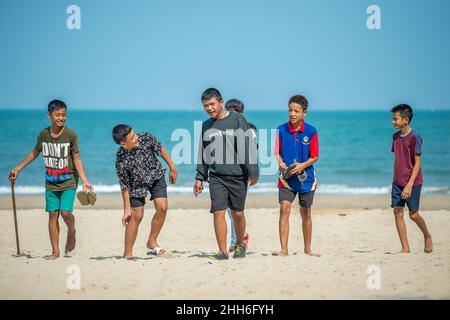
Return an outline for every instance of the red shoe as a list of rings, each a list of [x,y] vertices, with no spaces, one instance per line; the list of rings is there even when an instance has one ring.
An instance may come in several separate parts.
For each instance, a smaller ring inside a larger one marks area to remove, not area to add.
[[[244,238],[244,241],[246,250],[247,252],[248,247],[249,237],[248,233],[245,233],[244,236],[243,240]]]

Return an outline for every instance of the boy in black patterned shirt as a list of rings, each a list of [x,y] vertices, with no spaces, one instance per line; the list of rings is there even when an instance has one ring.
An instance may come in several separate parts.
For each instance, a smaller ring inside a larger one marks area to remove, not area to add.
[[[122,223],[126,228],[124,258],[128,259],[132,259],[132,249],[138,233],[138,228],[144,213],[145,198],[149,192],[151,196],[150,200],[153,200],[156,212],[152,219],[150,235],[147,244],[147,248],[155,255],[163,254],[167,251],[160,247],[157,242],[157,237],[164,223],[168,207],[167,192],[167,187],[164,176],[165,171],[156,156],[161,156],[168,165],[170,170],[169,179],[172,184],[176,183],[177,173],[176,168],[165,148],[161,144],[154,136],[146,132],[136,133],[129,125],[123,124],[119,124],[113,128],[112,132],[113,140],[121,146],[117,152],[116,159],[116,170],[121,190],[124,207],[124,214],[122,219]]]

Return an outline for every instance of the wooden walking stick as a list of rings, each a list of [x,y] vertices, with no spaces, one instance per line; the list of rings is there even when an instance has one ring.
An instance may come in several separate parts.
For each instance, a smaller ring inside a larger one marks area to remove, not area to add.
[[[11,188],[12,200],[13,210],[15,229],[16,242],[17,250],[17,256],[21,256],[20,249],[19,239],[18,230],[17,216],[16,209],[16,203],[15,198],[14,183],[15,183],[12,179],[11,182]]]

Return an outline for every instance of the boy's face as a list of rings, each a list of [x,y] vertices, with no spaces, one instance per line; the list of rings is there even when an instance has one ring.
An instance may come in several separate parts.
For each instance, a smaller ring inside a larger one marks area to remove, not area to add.
[[[289,109],[288,116],[289,114],[289,119],[292,125],[296,125],[300,123],[306,115],[307,114],[307,110],[303,110],[303,107],[299,104],[293,102],[289,104]]]
[[[408,118],[401,117],[400,112],[394,112],[392,118],[392,123],[395,129],[401,129],[410,123]]]
[[[52,125],[56,125],[58,127],[63,127],[67,118],[67,112],[65,108],[59,108],[52,111],[53,112],[48,112],[48,116],[52,123]]]
[[[129,134],[126,136],[125,140],[120,143],[120,144],[124,149],[129,150],[133,149],[139,146],[138,136],[137,135],[134,130],[131,130]]]
[[[219,99],[215,97],[212,98],[207,100],[203,100],[202,102],[205,112],[212,118],[217,119],[222,110],[224,102],[223,99]]]

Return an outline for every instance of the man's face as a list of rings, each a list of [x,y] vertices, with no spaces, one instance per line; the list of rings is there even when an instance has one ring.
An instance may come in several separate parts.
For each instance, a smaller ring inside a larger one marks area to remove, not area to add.
[[[289,104],[289,111],[288,113],[290,122],[294,125],[298,124],[302,121],[304,117],[307,113],[307,111],[304,111],[301,105],[293,102]]]
[[[405,126],[409,123],[408,119],[406,118],[401,117],[400,112],[394,112],[392,118],[392,123],[394,127],[394,128],[399,129],[403,128]]]
[[[205,112],[212,118],[217,119],[217,118],[222,110],[223,104],[224,103],[222,99],[220,99],[220,100],[215,97],[212,98],[207,100],[203,100],[202,102]]]
[[[131,130],[129,134],[127,135],[125,140],[120,143],[120,144],[124,149],[129,150],[133,149],[139,146],[138,136],[137,135],[134,130]]]
[[[56,125],[58,127],[63,127],[67,118],[67,112],[65,108],[59,108],[52,111],[53,112],[48,112],[48,116],[52,123],[52,125]]]

